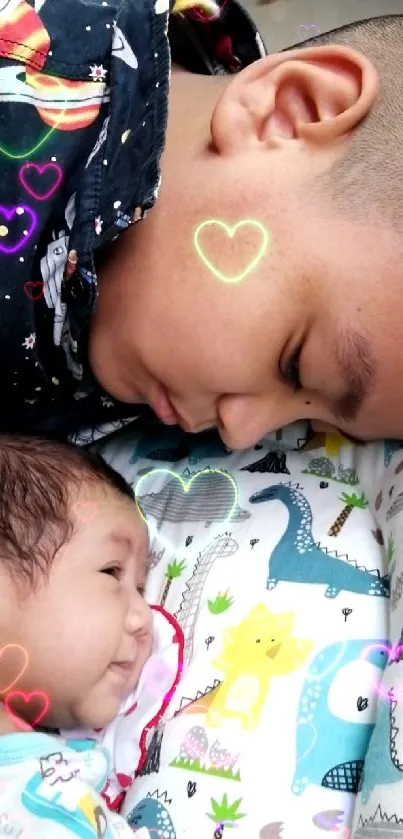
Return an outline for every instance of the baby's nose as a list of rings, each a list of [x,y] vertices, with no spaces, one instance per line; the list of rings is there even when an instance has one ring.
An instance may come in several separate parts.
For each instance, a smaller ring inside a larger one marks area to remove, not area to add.
[[[143,598],[136,589],[131,598],[126,620],[126,627],[130,634],[136,634],[151,631],[152,621],[152,613],[150,608]]]

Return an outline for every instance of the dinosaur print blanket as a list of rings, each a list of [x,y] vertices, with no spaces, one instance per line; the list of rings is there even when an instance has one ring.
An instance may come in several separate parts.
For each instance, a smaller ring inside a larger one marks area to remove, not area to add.
[[[400,722],[403,704],[403,565],[401,545],[403,538],[403,449],[390,442],[357,447],[342,437],[317,434],[311,439],[305,425],[299,424],[267,438],[248,452],[229,452],[213,432],[188,436],[176,427],[159,428],[141,436],[126,431],[97,446],[107,460],[131,482],[136,492],[136,503],[149,528],[151,541],[148,599],[174,617],[184,634],[183,667],[180,682],[162,718],[148,733],[145,758],[121,808],[138,839],[256,839],[321,839],[329,830],[342,838],[403,837],[403,774],[403,746]]]

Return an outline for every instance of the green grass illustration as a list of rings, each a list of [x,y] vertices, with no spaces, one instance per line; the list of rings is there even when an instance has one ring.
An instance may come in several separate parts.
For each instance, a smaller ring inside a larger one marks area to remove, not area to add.
[[[175,758],[170,764],[170,766],[187,770],[229,779],[236,781],[241,781],[239,769],[234,775],[231,769],[226,770],[214,767],[205,768],[201,766],[199,760],[195,760],[183,758]]]
[[[221,614],[225,612],[231,606],[233,602],[233,598],[228,596],[228,589],[224,592],[218,592],[218,593],[214,600],[208,600],[208,605],[209,611],[213,614]]]

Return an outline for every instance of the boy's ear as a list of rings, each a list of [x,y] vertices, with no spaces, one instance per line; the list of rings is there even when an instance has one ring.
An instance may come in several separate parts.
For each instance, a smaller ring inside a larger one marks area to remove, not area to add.
[[[265,145],[274,148],[296,141],[312,144],[332,143],[353,130],[370,112],[377,98],[380,86],[377,71],[369,59],[356,50],[341,45],[328,45],[288,51],[265,57],[251,64],[232,79],[216,104],[211,121],[211,130],[214,147],[222,154],[239,153],[249,147]]]

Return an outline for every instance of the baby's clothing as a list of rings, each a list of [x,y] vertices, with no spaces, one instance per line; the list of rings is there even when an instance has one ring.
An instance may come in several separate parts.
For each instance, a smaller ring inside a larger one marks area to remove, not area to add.
[[[99,794],[106,782],[110,768],[108,751],[89,740],[76,744],[77,748],[68,745],[59,738],[40,733],[20,733],[0,737],[0,836],[28,839],[66,839],[75,835],[83,838],[104,837],[104,839],[133,838],[133,833],[123,817],[109,810]]]
[[[136,690],[125,699],[116,718],[102,730],[80,728],[51,735],[44,733],[19,733],[0,736],[0,835],[19,837],[26,828],[27,839],[63,839],[76,834],[84,839],[96,836],[112,839],[134,835],[125,820],[117,814],[126,793],[145,760],[151,731],[162,719],[173,696],[182,673],[183,657],[183,633],[175,619],[159,607],[154,607],[153,636],[153,651],[142,672]]]
[[[115,429],[141,410],[115,401],[94,380],[87,363],[87,328],[97,300],[96,252],[116,239],[131,224],[142,220],[157,199],[160,183],[160,159],[165,139],[171,58],[167,22],[175,0],[7,0],[0,3],[0,102],[2,179],[0,210],[0,384],[2,395],[1,430],[53,433],[63,437],[79,428],[107,422]],[[210,23],[190,10],[171,22],[172,59],[193,72],[213,74],[237,71],[266,53],[262,41],[250,17],[235,0],[220,0],[221,11]],[[91,432],[75,442],[91,443]]]

